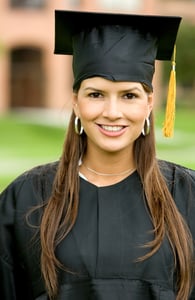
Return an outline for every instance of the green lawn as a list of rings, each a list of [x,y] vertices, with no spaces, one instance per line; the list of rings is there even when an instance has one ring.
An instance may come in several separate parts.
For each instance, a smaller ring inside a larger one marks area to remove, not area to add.
[[[173,138],[164,138],[162,132],[162,125],[164,118],[164,112],[156,114],[156,118],[155,122],[157,126],[156,127],[157,153],[159,158],[166,159],[183,165],[191,168],[195,169],[195,109],[186,110],[188,109],[178,109],[176,112],[175,126],[175,130]]]
[[[25,116],[24,118],[16,115],[8,115],[10,116],[0,118],[0,191],[13,179],[22,172],[38,164],[57,160],[60,156],[65,134],[65,128],[61,127],[44,125],[38,124],[37,122],[33,123]]]
[[[32,121],[28,116],[9,115],[9,116],[0,118],[0,191],[3,190],[8,183],[24,171],[36,165],[51,161],[57,160],[60,156],[65,134],[65,126],[59,126],[42,124]],[[161,130],[164,115],[161,113],[156,114],[156,126],[157,154],[159,158],[165,159],[176,162],[195,169],[195,140],[194,136],[195,130],[195,122],[194,118],[195,112],[192,110],[177,110],[176,115],[175,132],[173,138],[163,138]]]

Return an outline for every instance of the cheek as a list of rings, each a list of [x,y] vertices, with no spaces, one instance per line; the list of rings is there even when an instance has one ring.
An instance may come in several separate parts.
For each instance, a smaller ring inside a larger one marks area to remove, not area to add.
[[[79,113],[80,118],[84,120],[87,119],[85,120],[90,120],[95,118],[100,114],[102,109],[100,105],[90,105],[88,102],[87,104],[83,103],[81,104],[83,105],[78,105]]]
[[[133,107],[129,110],[128,114],[128,118],[135,122],[144,122],[147,117],[148,117],[149,111],[148,106],[146,105],[140,105]]]
[[[82,108],[81,107],[79,111],[80,115],[80,118],[84,120],[87,119],[85,120],[91,119],[93,115],[93,111],[92,111],[86,107]]]

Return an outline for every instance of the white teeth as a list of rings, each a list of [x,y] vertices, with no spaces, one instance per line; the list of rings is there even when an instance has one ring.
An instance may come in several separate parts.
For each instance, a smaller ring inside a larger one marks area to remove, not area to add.
[[[102,125],[101,127],[106,130],[108,131],[115,132],[119,131],[124,127],[120,126],[110,126]]]

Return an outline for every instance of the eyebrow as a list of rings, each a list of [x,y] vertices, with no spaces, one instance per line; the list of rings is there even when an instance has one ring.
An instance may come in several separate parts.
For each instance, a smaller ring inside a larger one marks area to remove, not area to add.
[[[122,90],[119,92],[125,93],[139,91],[137,92],[142,92],[142,90],[140,88],[136,87],[131,87],[133,88],[124,89],[126,90]]]
[[[83,89],[85,90],[84,91],[90,90],[99,91],[103,91],[99,89],[94,87],[87,87]]]

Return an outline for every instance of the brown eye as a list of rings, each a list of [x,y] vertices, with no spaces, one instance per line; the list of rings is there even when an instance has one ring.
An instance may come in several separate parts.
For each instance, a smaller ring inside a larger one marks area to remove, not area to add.
[[[124,96],[125,99],[133,99],[137,97],[136,94],[132,93],[126,93]]]
[[[98,98],[103,96],[98,92],[94,92],[92,93],[91,94],[90,92],[89,97],[94,98]]]

